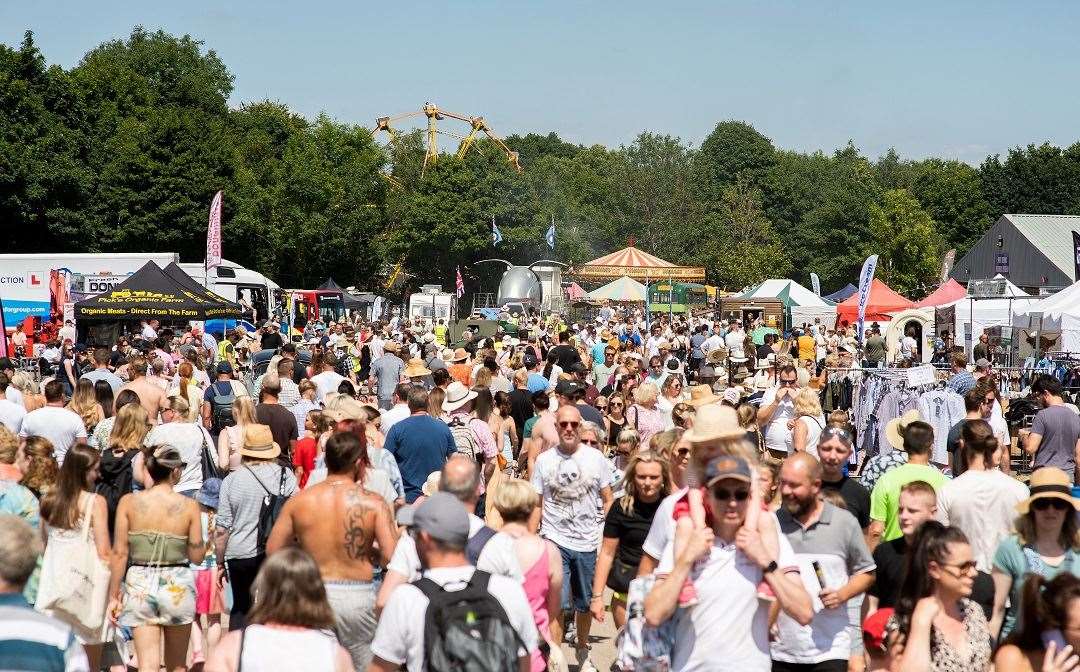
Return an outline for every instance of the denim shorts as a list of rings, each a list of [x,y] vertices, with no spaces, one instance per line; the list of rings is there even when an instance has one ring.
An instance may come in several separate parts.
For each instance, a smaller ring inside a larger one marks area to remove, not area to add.
[[[581,613],[588,613],[590,605],[597,553],[593,551],[585,552],[567,549],[560,546],[559,549],[562,562],[563,575],[562,592],[562,610],[569,610],[571,606],[571,597],[574,611]]]

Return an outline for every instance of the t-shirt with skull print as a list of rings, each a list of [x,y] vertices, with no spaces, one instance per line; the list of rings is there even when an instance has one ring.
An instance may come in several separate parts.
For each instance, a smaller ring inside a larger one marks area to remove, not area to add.
[[[609,487],[612,477],[612,466],[599,450],[582,444],[571,456],[557,448],[543,452],[537,457],[531,483],[543,499],[541,534],[559,546],[571,550],[584,552],[595,551],[599,546],[603,523],[601,490]]]

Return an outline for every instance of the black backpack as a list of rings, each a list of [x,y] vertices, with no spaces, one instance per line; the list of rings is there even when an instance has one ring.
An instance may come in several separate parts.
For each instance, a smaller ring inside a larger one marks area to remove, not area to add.
[[[267,541],[273,527],[289,496],[284,494],[284,488],[286,472],[284,467],[279,467],[281,473],[278,486],[278,493],[273,495],[249,466],[245,464],[244,466],[267,494],[263,498],[259,513],[257,533],[257,555],[264,555]]]
[[[522,640],[511,624],[501,604],[488,591],[489,573],[476,570],[464,590],[449,591],[425,576],[413,584],[429,599],[425,620],[424,640],[425,652],[425,669],[431,672],[518,672],[518,652],[524,648]]]
[[[234,426],[236,423],[232,410],[232,405],[237,397],[231,381],[216,381],[212,384],[211,413],[212,427],[215,432],[219,432],[227,427]],[[228,386],[228,394],[221,394],[218,386],[221,382],[227,382]]]

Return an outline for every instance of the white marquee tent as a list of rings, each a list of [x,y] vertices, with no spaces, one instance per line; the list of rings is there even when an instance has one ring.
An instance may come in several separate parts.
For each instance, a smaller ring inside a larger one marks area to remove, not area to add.
[[[787,279],[769,279],[733,298],[746,299],[754,299],[773,298],[781,300],[790,312],[791,324],[797,326],[806,323],[811,324],[818,318],[823,325],[830,327],[835,326],[836,316],[835,304],[815,294],[810,290],[793,280]]]
[[[971,342],[975,343],[988,327],[1013,324],[1016,315],[1026,310],[1038,301],[1038,297],[1033,297],[1006,279],[1005,296],[1000,298],[984,299],[963,298],[939,308],[948,306],[955,308],[954,334],[959,345],[965,334],[965,324],[971,322]],[[994,279],[1001,279],[1005,276],[999,275]]]
[[[1061,347],[1062,351],[1075,352],[1080,351],[1080,283],[1076,283],[1056,293],[1039,301],[1025,302],[1021,309],[1013,311],[1013,326],[1026,328],[1030,325],[1031,313],[1042,312],[1042,331],[1058,331],[1062,332]]]

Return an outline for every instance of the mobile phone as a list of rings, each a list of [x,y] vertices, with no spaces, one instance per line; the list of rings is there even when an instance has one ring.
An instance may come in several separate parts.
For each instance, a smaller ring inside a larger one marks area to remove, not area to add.
[[[1049,644],[1053,641],[1057,652],[1061,652],[1066,646],[1062,631],[1058,629],[1051,630],[1042,632],[1041,637],[1044,648],[1048,648]]]

